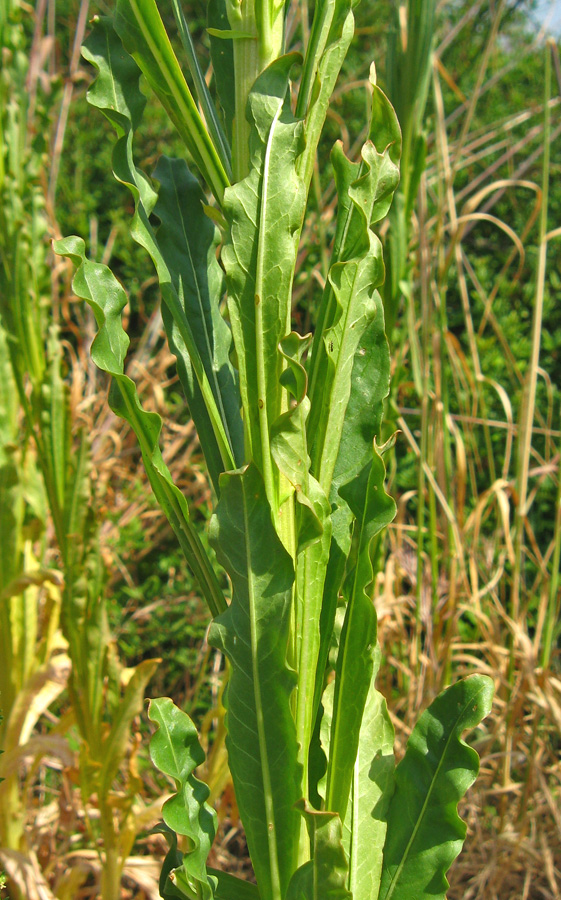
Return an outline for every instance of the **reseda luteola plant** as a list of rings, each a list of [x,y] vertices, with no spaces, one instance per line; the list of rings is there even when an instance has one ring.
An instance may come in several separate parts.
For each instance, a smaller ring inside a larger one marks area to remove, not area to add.
[[[154,0],[118,0],[114,19],[97,19],[83,54],[99,71],[88,98],[115,126],[114,174],[131,191],[135,205],[131,233],[153,258],[161,288],[163,320],[217,497],[209,538],[233,588],[230,602],[191,522],[185,498],[170,477],[159,448],[160,418],[143,410],[133,382],[123,373],[128,340],[120,321],[126,293],[108,269],[87,259],[83,240],[73,236],[56,246],[78,266],[73,289],[92,306],[99,330],[91,349],[95,363],[112,375],[110,404],[136,431],[152,488],[176,533],[214,618],[209,640],[226,654],[230,670],[226,701],[229,764],[258,886],[206,867],[215,829],[215,815],[205,802],[209,792],[192,774],[203,758],[195,726],[168,698],[151,702],[149,716],[158,727],[150,745],[154,763],[177,782],[177,793],[164,804],[163,817],[170,832],[188,837],[188,853],[179,853],[175,836],[161,877],[162,897],[216,898],[400,900],[444,897],[447,872],[466,834],[455,807],[477,772],[477,756],[460,737],[489,711],[491,681],[476,675],[452,686],[420,717],[402,761],[394,768],[392,723],[374,681],[379,663],[371,588],[378,537],[394,516],[395,504],[384,488],[383,450],[376,445],[389,378],[389,355],[379,288],[384,280],[382,249],[374,227],[386,217],[399,179],[400,131],[394,111],[372,76],[369,134],[358,162],[348,160],[339,142],[330,156],[338,195],[338,212],[328,278],[319,303],[313,336],[296,334],[291,325],[292,284],[318,142],[331,96],[354,31],[350,0],[318,0],[304,56],[284,52],[284,3],[209,0],[208,20],[218,112],[208,91],[178,2],[173,4],[184,49],[199,99],[196,105],[171,46]],[[134,164],[133,143],[145,102],[138,85],[141,71],[167,111],[213,198],[212,205],[185,161],[163,156],[150,179]],[[300,63],[300,81],[289,80]]]

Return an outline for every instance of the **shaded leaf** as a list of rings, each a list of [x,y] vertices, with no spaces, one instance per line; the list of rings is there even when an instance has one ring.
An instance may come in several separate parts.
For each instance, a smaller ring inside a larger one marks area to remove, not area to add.
[[[348,865],[341,840],[341,821],[335,813],[312,810],[302,799],[297,805],[305,819],[309,834],[311,850],[311,859],[296,871],[289,885],[286,900],[352,900],[352,896],[346,887]]]
[[[356,563],[346,577],[342,592],[347,602],[337,661],[327,778],[326,801],[327,808],[339,813],[344,822],[358,748],[362,717],[372,677],[377,635],[377,622],[375,609],[367,590],[373,578],[370,550],[373,538],[392,521],[395,514],[395,503],[384,489],[385,469],[383,461],[374,447],[371,463],[345,487],[343,495],[356,519],[357,545]]]
[[[131,725],[134,718],[141,713],[143,704],[146,685],[154,673],[161,660],[154,659],[142,661],[135,667],[122,695],[116,715],[111,723],[111,727],[108,735],[104,741],[102,763],[99,781],[99,793],[103,798],[107,797],[129,746]]]

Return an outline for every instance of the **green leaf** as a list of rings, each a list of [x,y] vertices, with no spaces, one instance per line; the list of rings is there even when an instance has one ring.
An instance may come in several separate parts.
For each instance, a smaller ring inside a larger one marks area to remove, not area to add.
[[[347,862],[341,839],[341,821],[335,813],[312,810],[302,799],[297,805],[305,819],[309,834],[311,850],[311,860],[303,865],[295,872],[288,889],[286,900],[354,900],[346,887],[348,871]]]
[[[258,885],[244,881],[228,873],[209,867],[208,872],[216,879],[215,900],[260,900]]]
[[[235,81],[234,72],[233,41],[227,39],[214,36],[213,32],[224,32],[230,30],[226,7],[226,0],[209,0],[207,11],[211,58],[218,97],[222,109],[226,134],[231,145],[232,138],[232,125],[235,113]]]
[[[219,154],[222,165],[230,181],[232,180],[231,159],[231,150],[222,127],[203,73],[199,64],[189,29],[179,0],[171,0],[174,14],[191,75],[197,92],[197,97],[213,143]]]
[[[204,762],[204,753],[200,745],[196,729],[188,715],[175,706],[169,697],[150,701],[148,717],[159,726],[150,742],[150,752],[152,760],[158,769],[176,782],[177,792],[165,802],[162,811],[164,821],[175,833],[189,837],[190,848],[183,858],[183,870],[193,897],[199,900],[212,900],[215,894],[213,880],[208,877],[206,862],[216,832],[216,813],[206,802],[210,792],[207,786],[193,776],[195,769]]]
[[[301,795],[295,728],[290,709],[290,699],[296,679],[286,664],[286,656],[292,587],[294,576],[292,561],[275,533],[262,478],[254,464],[244,469],[221,476],[221,497],[210,525],[210,538],[219,559],[233,582],[233,599],[227,611],[212,622],[209,641],[226,654],[232,666],[226,697],[229,765],[262,900],[282,900],[295,865],[300,821],[294,805]]]
[[[311,410],[307,425],[309,441],[312,446],[313,473],[329,491],[332,508],[332,538],[320,622],[321,640],[314,696],[314,712],[318,710],[335,617],[339,592],[351,543],[352,512],[339,493],[340,486],[356,477],[370,457],[373,438],[380,437],[384,401],[389,392],[389,350],[385,334],[382,301],[374,285],[384,278],[379,245],[369,230],[372,220],[382,214],[398,177],[397,163],[401,144],[399,128],[393,108],[374,83],[370,135],[372,143],[368,145],[361,166],[350,163],[336,144],[332,156],[338,191],[339,206],[333,258],[341,260],[331,272],[352,265],[358,281],[346,295],[336,291],[330,280],[322,297],[309,367]],[[360,275],[367,282],[369,268],[360,269],[360,260],[367,261],[372,241],[378,264],[369,289],[367,283],[360,284]],[[326,391],[333,405],[329,412],[325,397]]]
[[[213,616],[226,607],[225,600],[213,569],[196,530],[190,521],[187,503],[182,493],[173,482],[169,471],[162,458],[158,443],[161,430],[161,419],[157,414],[147,412],[142,408],[133,381],[124,374],[124,362],[129,340],[122,326],[121,314],[127,300],[124,290],[108,268],[86,259],[84,240],[74,236],[55,242],[54,249],[59,255],[68,256],[78,268],[72,283],[75,294],[87,302],[93,310],[99,330],[92,344],[91,356],[98,368],[109,373],[113,379],[109,397],[109,402],[114,412],[129,422],[138,439],[148,477],[157,499],[177,536],[187,560],[198,581]]]
[[[230,182],[219,153],[212,140],[199,113],[167,35],[155,0],[118,0],[114,26],[125,47],[133,57],[169,116],[218,202],[222,202],[224,190]]]
[[[143,704],[146,686],[160,662],[157,658],[156,660],[145,660],[136,666],[120,700],[117,713],[111,724],[109,735],[104,742],[102,766],[99,781],[99,793],[101,797],[107,797],[126,753],[130,742],[130,730],[133,719],[141,713]]]
[[[204,264],[192,265],[189,246],[185,234],[174,238],[182,241],[178,267],[176,253],[170,259],[164,258],[149,220],[157,197],[146,176],[135,167],[132,150],[133,133],[140,123],[145,100],[139,89],[140,69],[125,52],[108,18],[95,20],[95,26],[83,48],[83,55],[98,69],[99,75],[88,92],[88,102],[101,110],[114,126],[119,137],[113,152],[113,165],[115,177],[130,189],[135,205],[135,212],[131,225],[132,237],[149,252],[156,269],[165,307],[164,317],[171,346],[178,358],[191,414],[195,422],[213,482],[217,488],[219,472],[235,465],[227,420],[221,418],[226,406],[232,408],[232,402],[227,396],[222,404],[219,398],[220,389],[214,369],[214,359],[209,357],[209,346],[214,338],[201,340],[201,329],[194,336],[191,324],[191,311],[196,310],[196,320],[200,319],[200,306],[205,307],[206,323],[213,319],[211,308],[220,302],[220,296],[204,296],[207,279],[203,270]],[[191,235],[199,228],[209,244],[204,257],[205,262],[215,239],[214,229],[207,227],[198,195],[192,212],[194,220]],[[188,282],[204,288],[199,293],[188,297],[178,295],[187,268],[193,270]],[[223,355],[226,349],[220,332],[217,337],[217,346]],[[221,284],[211,270],[208,280],[220,290]],[[167,205],[163,202],[159,209],[165,219]],[[169,238],[170,228],[164,225],[164,237]]]
[[[369,227],[386,210],[398,180],[398,171],[387,150],[381,155],[369,141],[363,148],[363,163],[361,167],[352,166],[337,144],[332,155],[339,196],[343,201],[338,220],[336,239],[339,245],[338,261],[331,267],[319,314],[317,330],[314,339],[310,379],[311,412],[308,422],[308,433],[312,459],[312,472],[325,490],[329,490],[338,455],[344,419],[351,389],[353,364],[361,337],[379,312],[374,291],[385,279],[381,244]]]
[[[384,464],[375,447],[372,459],[359,476],[345,486],[343,495],[355,516],[358,541],[356,564],[346,577],[343,590],[347,603],[337,662],[327,778],[326,807],[338,813],[344,822],[358,748],[361,724],[367,696],[371,682],[377,635],[377,624],[375,608],[367,591],[373,577],[370,549],[373,538],[392,521],[395,514],[395,502],[384,490],[385,469]]]
[[[220,29],[211,27],[207,27],[207,32],[213,37],[219,38],[223,40],[230,39],[243,39],[248,40],[254,39],[254,35],[250,34],[251,33],[237,30],[227,29]]]
[[[394,758],[393,754],[394,731],[385,700],[374,686],[380,659],[379,646],[375,654],[373,673],[361,723],[357,756],[354,768],[348,807],[343,829],[343,842],[349,863],[349,873],[348,886],[354,900],[371,900],[378,897],[387,827],[386,817],[393,790]]]
[[[309,699],[313,694],[320,643],[319,621],[331,538],[330,505],[318,482],[309,474],[310,462],[306,444],[306,421],[309,410],[309,401],[306,395],[307,375],[301,359],[310,342],[310,336],[303,338],[293,332],[281,342],[280,348],[286,367],[281,376],[281,382],[290,396],[289,408],[273,425],[271,436],[271,450],[279,470],[293,488],[296,505],[296,584],[293,634],[295,643],[293,654],[298,674],[295,716],[299,749],[299,760],[303,767],[303,790],[308,791],[308,757],[314,722],[314,708]]]
[[[296,116],[305,116],[305,131],[306,143],[305,148],[298,162],[298,170],[304,180],[307,190],[310,183],[316,156],[317,146],[320,138],[332,93],[354,33],[354,17],[352,13],[350,0],[320,0],[315,4],[314,15],[308,44],[306,51],[298,95],[296,111]]]
[[[467,829],[457,813],[457,804],[476,778],[479,766],[478,754],[460,738],[463,732],[476,726],[490,712],[493,693],[492,679],[481,675],[473,675],[453,685],[442,692],[422,715],[409,739],[405,755],[395,771],[395,791],[388,813],[388,827],[379,900],[444,900],[449,885],[445,874],[461,849]]]
[[[399,179],[398,163],[401,144],[401,137],[397,119],[391,105],[376,84],[372,83],[373,96],[369,138],[362,150],[362,160],[359,165],[351,163],[345,156],[340,145],[335,145],[332,155],[339,205],[331,268],[318,313],[309,369],[311,410],[308,425],[309,444],[312,449],[312,471],[324,487],[330,482],[338,452],[339,439],[349,397],[353,360],[360,338],[376,313],[376,302],[372,303],[373,291],[384,282],[384,268],[379,241],[371,231],[372,226],[386,215]],[[326,390],[330,402],[325,401]]]
[[[154,172],[154,177],[159,183],[158,199],[153,212],[161,221],[156,236],[161,253],[170,271],[175,289],[182,302],[199,354],[237,464],[243,463],[243,430],[239,406],[239,389],[236,373],[230,361],[232,342],[231,332],[221,314],[219,305],[224,292],[224,277],[216,255],[220,239],[219,231],[203,211],[205,197],[196,179],[182,160],[176,160],[162,156]],[[176,331],[171,314],[163,312],[167,320],[166,331],[175,345],[179,371],[183,373],[182,382],[193,378],[192,367],[187,368],[184,357],[178,352]]]
[[[230,317],[239,366],[242,401],[248,453],[263,474],[269,500],[273,509],[278,508],[278,474],[273,469],[269,444],[269,430],[282,412],[282,391],[280,380],[283,364],[278,348],[280,341],[290,333],[292,282],[297,250],[296,243],[304,209],[305,193],[303,184],[296,174],[296,160],[302,148],[302,123],[294,120],[287,97],[289,72],[295,60],[293,55],[279,58],[256,81],[248,99],[248,118],[251,124],[251,172],[245,179],[227,190],[224,199],[224,213],[229,225],[229,236],[222,254],[228,284]]]

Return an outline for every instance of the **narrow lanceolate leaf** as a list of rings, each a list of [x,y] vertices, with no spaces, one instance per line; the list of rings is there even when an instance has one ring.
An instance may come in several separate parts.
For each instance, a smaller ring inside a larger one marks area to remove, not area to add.
[[[305,819],[310,839],[311,859],[295,872],[288,889],[286,900],[354,900],[346,887],[348,872],[347,862],[341,839],[341,822],[338,816],[330,812],[317,811],[311,808],[302,800],[297,805]]]
[[[229,180],[226,170],[227,160],[222,160],[219,149],[214,145],[202,119],[184,77],[162,22],[155,0],[118,0],[115,21],[115,27],[125,47],[135,59],[186,145],[202,175],[218,201],[221,202]]]
[[[298,169],[308,189],[313,170],[318,142],[322,131],[330,100],[342,65],[354,33],[354,18],[351,8],[351,0],[318,0],[314,9],[314,16],[305,56],[295,115],[305,117],[306,146],[298,162]]]
[[[308,787],[308,757],[314,722],[314,709],[310,699],[313,695],[320,643],[319,624],[331,535],[330,504],[318,483],[309,473],[310,462],[306,442],[306,421],[309,410],[309,401],[306,395],[307,375],[301,359],[311,340],[292,333],[279,345],[286,367],[281,376],[281,382],[289,394],[289,409],[281,415],[273,426],[271,438],[271,450],[279,470],[293,490],[296,501],[296,582],[292,653],[298,674],[295,714],[300,761],[303,767],[303,783],[306,796]]]
[[[354,768],[348,807],[343,830],[343,843],[349,862],[348,887],[354,900],[375,900],[378,896],[382,868],[383,852],[387,829],[386,815],[393,791],[394,757],[393,753],[394,731],[384,698],[374,685],[379,663],[380,652],[378,647],[376,654],[373,673],[362,719],[356,762]]]
[[[187,59],[191,76],[195,85],[198,100],[208,127],[210,136],[219,154],[221,161],[230,181],[232,177],[231,162],[231,151],[207,85],[204,74],[199,64],[189,29],[179,0],[171,0],[178,30]]]
[[[327,777],[326,808],[338,813],[344,822],[358,748],[362,717],[372,677],[377,635],[377,623],[375,609],[367,591],[373,576],[370,549],[373,538],[392,521],[395,514],[395,502],[384,490],[385,468],[382,460],[374,447],[372,462],[345,489],[344,496],[356,519],[358,533],[356,565],[346,577],[343,592],[347,603],[337,662]]]
[[[213,483],[217,488],[219,472],[235,466],[236,422],[238,402],[228,359],[229,343],[223,327],[218,325],[217,308],[221,298],[221,282],[213,255],[216,238],[214,227],[206,221],[201,201],[203,196],[180,164],[173,168],[174,181],[169,182],[170,168],[163,164],[160,173],[164,179],[163,197],[158,207],[162,218],[164,254],[150,222],[157,196],[148,179],[134,164],[132,143],[134,131],[140,123],[145,102],[139,87],[140,69],[123,48],[108,18],[96,19],[92,32],[83,47],[83,54],[98,70],[99,74],[88,93],[88,102],[102,111],[115,128],[118,135],[113,154],[114,176],[129,188],[135,203],[135,212],[131,225],[132,237],[148,251],[156,268],[165,308],[164,319],[170,345],[176,356],[191,414],[195,422]],[[178,207],[193,202],[173,226],[169,223],[178,213]],[[186,195],[178,196],[179,187],[186,190]],[[190,220],[190,228],[185,227],[187,214]],[[211,270],[204,273],[208,261]]]
[[[294,120],[287,97],[289,71],[295,60],[295,56],[285,56],[273,63],[256,81],[248,99],[248,116],[251,126],[251,172],[245,179],[226,191],[224,201],[224,212],[229,225],[229,236],[222,254],[228,284],[230,316],[240,372],[241,389],[248,450],[263,475],[271,504],[276,508],[278,487],[270,456],[269,430],[282,411],[280,377],[283,362],[278,349],[279,343],[290,331],[292,280],[296,257],[296,237],[302,218],[305,200],[304,187],[296,172],[296,160],[302,149],[302,123]]]
[[[487,676],[473,675],[455,684],[442,692],[420,718],[408,742],[406,752],[395,773],[395,790],[388,813],[388,827],[379,900],[444,900],[449,885],[445,874],[460,851],[466,834],[466,826],[457,814],[457,804],[476,778],[479,762],[476,752],[461,739],[463,732],[476,726],[490,711],[493,693],[493,682]]]
[[[189,716],[174,705],[169,697],[150,701],[148,717],[159,726],[150,742],[150,752],[152,760],[159,770],[175,780],[177,791],[164,805],[162,811],[164,821],[175,833],[189,837],[190,847],[183,859],[183,872],[193,896],[201,900],[211,900],[214,896],[214,881],[207,873],[206,862],[216,831],[216,812],[206,803],[209,793],[208,786],[194,777],[195,768],[204,762],[204,753],[199,743],[197,731]],[[173,872],[170,877],[173,883]]]
[[[188,562],[199,583],[212,614],[215,615],[226,607],[226,603],[210,561],[190,520],[186,501],[182,493],[173,482],[169,471],[162,458],[159,446],[161,419],[157,414],[145,411],[140,403],[134,382],[124,374],[124,362],[129,340],[122,326],[121,315],[127,300],[124,290],[109,269],[86,258],[84,241],[76,236],[55,242],[54,250],[60,255],[68,256],[78,268],[73,281],[73,289],[78,297],[86,301],[93,310],[99,330],[91,348],[92,359],[100,369],[109,373],[113,379],[109,399],[111,407],[115,413],[128,421],[137,436],[149,480],[159,502],[176,534]]]
[[[292,561],[275,532],[262,477],[252,463],[246,469],[221,476],[221,497],[210,526],[210,536],[218,558],[232,579],[233,599],[226,612],[212,623],[209,640],[225,652],[232,666],[226,697],[229,765],[262,900],[283,900],[295,864],[299,831],[299,816],[293,806],[301,795],[295,728],[290,709],[290,697],[296,680],[286,665],[286,657],[292,584],[294,576]]]
[[[136,666],[120,700],[116,714],[111,724],[111,728],[104,744],[103,757],[99,779],[99,788],[100,796],[107,797],[129,746],[132,720],[141,713],[143,705],[146,687],[161,660],[154,660],[145,660]]]
[[[216,32],[224,33],[230,28],[226,10],[226,0],[209,0],[207,8],[211,58],[217,94],[222,111],[227,138],[231,144],[232,134],[232,125],[235,113],[235,89],[233,40],[222,36],[216,36]]]
[[[176,160],[162,156],[154,172],[154,177],[159,183],[158,201],[153,211],[161,223],[156,236],[158,245],[171,274],[176,291],[182,302],[209,383],[234,456],[234,462],[241,465],[243,461],[243,430],[239,406],[239,389],[236,373],[230,361],[232,342],[231,332],[220,311],[219,305],[225,289],[223,273],[216,256],[220,235],[216,227],[203,211],[205,197],[196,179],[182,160]],[[168,312],[167,333],[173,335],[173,320]],[[183,359],[178,355],[178,369],[183,367]],[[182,382],[190,376],[186,370]]]
[[[389,392],[390,355],[385,333],[382,299],[374,289],[361,310],[357,308],[358,322],[351,317],[351,329],[340,338],[344,320],[352,310],[342,308],[330,281],[324,291],[317,322],[309,371],[310,379],[311,413],[308,422],[309,441],[316,443],[312,455],[315,475],[321,469],[326,484],[331,471],[330,498],[332,506],[332,539],[321,614],[321,641],[314,699],[314,711],[318,709],[337,605],[338,596],[351,543],[352,513],[338,491],[340,487],[357,476],[369,459],[374,438],[379,439],[384,401]],[[372,110],[370,137],[375,152],[369,147],[364,161],[359,165],[350,164],[338,146],[334,148],[333,161],[337,184],[339,206],[333,259],[356,266],[353,257],[367,252],[369,228],[385,213],[398,179],[398,164],[401,142],[399,128],[393,109],[377,86],[373,84]],[[325,411],[325,386],[337,407],[329,417]],[[383,278],[383,265],[377,271],[377,277]],[[375,252],[379,255],[380,249],[375,239]]]

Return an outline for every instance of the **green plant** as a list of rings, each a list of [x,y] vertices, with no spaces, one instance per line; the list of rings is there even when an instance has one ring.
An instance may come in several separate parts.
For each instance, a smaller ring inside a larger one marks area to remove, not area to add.
[[[123,765],[131,749],[131,726],[142,707],[144,689],[159,661],[146,659],[133,669],[123,668],[113,647],[107,623],[104,575],[89,472],[90,448],[65,378],[66,363],[61,338],[59,297],[54,298],[49,233],[54,227],[41,178],[45,158],[43,141],[33,134],[51,124],[56,95],[44,100],[39,86],[40,62],[30,45],[30,10],[12,2],[0,14],[0,39],[4,62],[0,78],[0,257],[0,529],[4,543],[0,564],[0,698],[5,718],[0,725],[0,743],[5,751],[0,762],[0,858],[4,851],[16,851],[10,874],[26,863],[30,850],[26,822],[32,778],[21,777],[32,759],[31,773],[45,755],[55,754],[68,764],[69,751],[65,740],[75,721],[80,735],[80,785],[92,841],[104,844],[103,897],[119,898],[122,868],[136,837],[134,805],[138,786],[134,768]],[[59,730],[37,723],[67,687],[72,713],[63,717]],[[34,23],[37,35],[43,26],[46,8],[39,5]],[[9,885],[14,897],[21,895],[21,885]],[[69,880],[76,886],[76,873]]]
[[[491,680],[477,674],[446,689],[420,717],[401,762],[394,768],[392,723],[374,681],[380,664],[372,586],[382,552],[381,535],[394,516],[395,504],[384,489],[384,449],[378,446],[390,365],[380,288],[384,279],[382,248],[373,228],[386,217],[398,182],[401,137],[394,111],[372,77],[369,135],[356,164],[336,144],[331,155],[339,206],[328,276],[319,304],[313,337],[291,331],[292,285],[318,142],[333,89],[353,33],[353,14],[348,0],[318,1],[303,56],[284,54],[284,3],[210,3],[209,30],[219,117],[197,63],[179,7],[176,12],[200,106],[212,128],[206,128],[170,44],[154,0],[119,0],[114,19],[98,18],[83,52],[99,71],[88,98],[116,128],[113,174],[131,190],[135,205],[131,234],[151,255],[161,284],[163,319],[217,498],[209,534],[218,562],[230,577],[232,600],[226,601],[224,585],[191,521],[185,497],[173,483],[159,449],[160,419],[143,410],[135,386],[123,370],[128,342],[120,320],[127,296],[108,268],[86,258],[84,241],[75,237],[57,242],[56,251],[75,262],[74,292],[92,306],[99,329],[91,349],[94,362],[112,376],[110,404],[136,432],[151,484],[178,538],[214,619],[209,640],[227,656],[230,671],[226,696],[229,764],[257,881],[254,887],[205,866],[216,826],[205,788],[192,774],[203,758],[193,723],[167,699],[152,701],[149,714],[158,727],[151,746],[154,763],[176,783],[177,793],[164,805],[164,819],[171,832],[188,839],[188,853],[180,853],[175,836],[160,880],[163,897],[283,900],[323,897],[381,900],[445,896],[447,871],[466,833],[455,807],[477,772],[477,756],[460,738],[490,710]],[[164,106],[215,201],[211,205],[185,161],[162,157],[151,181],[134,163],[133,142],[145,105],[139,82],[141,71]],[[289,79],[296,63],[303,64],[298,88]]]

